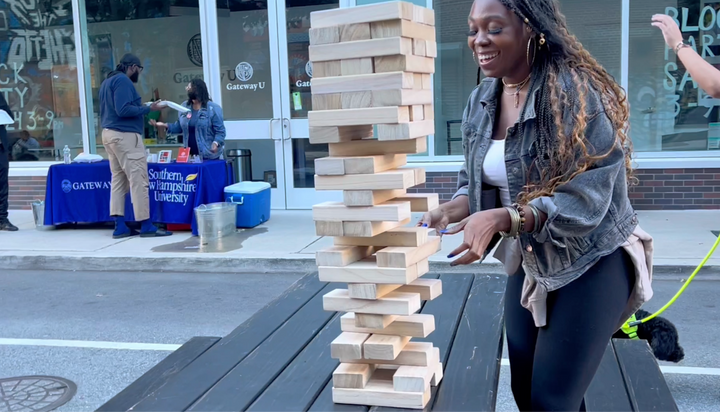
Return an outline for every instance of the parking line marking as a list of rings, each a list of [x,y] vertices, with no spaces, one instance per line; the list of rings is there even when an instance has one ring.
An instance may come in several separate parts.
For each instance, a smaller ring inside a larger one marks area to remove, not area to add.
[[[71,340],[41,339],[24,339],[0,338],[0,345],[13,346],[34,346],[53,347],[76,348],[99,349],[129,350],[144,351],[174,351],[182,346],[179,344],[168,344],[125,342],[93,341]],[[703,375],[710,376],[720,376],[720,368],[697,367],[665,365],[660,365],[661,371],[666,374]],[[501,358],[501,365],[505,366],[509,366],[509,360],[506,358]]]

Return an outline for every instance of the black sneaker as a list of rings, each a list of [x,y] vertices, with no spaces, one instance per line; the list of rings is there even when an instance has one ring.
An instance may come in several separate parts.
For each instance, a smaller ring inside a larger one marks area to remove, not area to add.
[[[9,221],[10,220],[4,220],[6,221],[0,222],[0,231],[10,231],[14,232],[20,230]]]

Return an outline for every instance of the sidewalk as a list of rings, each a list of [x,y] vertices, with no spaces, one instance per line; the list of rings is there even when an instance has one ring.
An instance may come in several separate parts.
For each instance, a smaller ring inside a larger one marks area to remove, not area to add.
[[[302,272],[315,270],[314,254],[318,250],[332,246],[332,238],[316,236],[311,211],[273,211],[269,221],[257,228],[239,231],[235,236],[224,238],[219,250],[201,249],[198,237],[191,236],[190,232],[177,232],[171,237],[149,239],[136,237],[118,240],[111,239],[111,229],[66,229],[43,231],[35,229],[31,211],[11,211],[10,219],[20,228],[19,232],[0,232],[0,267],[12,269],[104,270],[187,272]],[[655,271],[687,277],[706,255],[717,238],[712,231],[720,229],[720,211],[639,211],[640,225],[655,238]],[[450,260],[445,257],[462,242],[462,235],[443,237],[442,250],[430,259],[432,270],[449,270]],[[457,268],[463,271],[500,270],[499,262],[490,256],[483,264]],[[707,263],[702,273],[720,272],[720,250]],[[413,214],[413,225],[422,214]]]

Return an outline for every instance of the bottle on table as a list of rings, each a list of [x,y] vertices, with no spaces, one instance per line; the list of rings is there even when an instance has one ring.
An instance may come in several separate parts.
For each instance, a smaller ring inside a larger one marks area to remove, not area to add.
[[[63,150],[64,160],[64,164],[71,164],[71,154],[68,145],[65,145],[64,149]]]

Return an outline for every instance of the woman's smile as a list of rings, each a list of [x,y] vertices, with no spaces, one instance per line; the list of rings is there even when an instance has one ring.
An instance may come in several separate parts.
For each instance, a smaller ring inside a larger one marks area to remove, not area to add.
[[[497,52],[486,52],[482,53],[478,52],[477,55],[478,61],[481,67],[486,67],[492,63],[496,60],[500,53],[500,52],[495,51]]]

